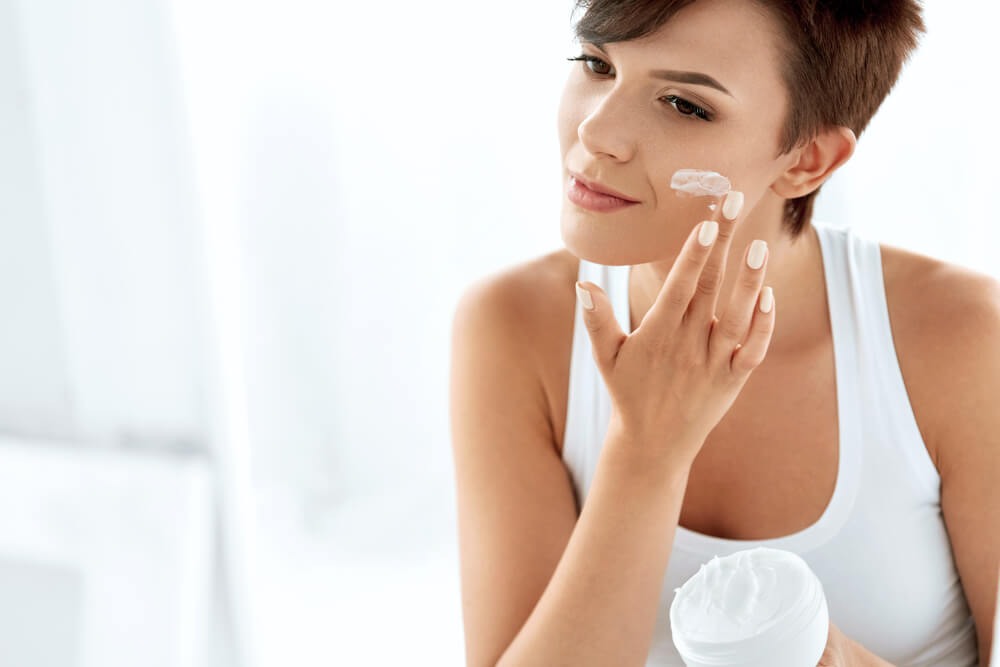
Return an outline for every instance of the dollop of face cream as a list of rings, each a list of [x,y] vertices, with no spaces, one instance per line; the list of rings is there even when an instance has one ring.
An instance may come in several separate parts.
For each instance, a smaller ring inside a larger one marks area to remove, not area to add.
[[[813,574],[806,563],[796,554],[783,550],[760,547],[737,552],[721,559],[717,556],[700,567],[699,571],[677,589],[671,616],[673,632],[692,640],[717,643],[737,641],[753,637],[781,622],[783,614],[792,607],[808,588]]]
[[[727,194],[731,189],[731,183],[726,177],[716,172],[693,169],[680,169],[673,174],[671,182],[671,188],[677,190],[680,195],[691,196],[721,196]]]

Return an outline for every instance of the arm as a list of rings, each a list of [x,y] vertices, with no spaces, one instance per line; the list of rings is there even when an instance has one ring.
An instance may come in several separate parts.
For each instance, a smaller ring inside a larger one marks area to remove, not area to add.
[[[538,665],[644,665],[655,628],[655,614],[687,480],[688,466],[640,465],[621,450],[629,442],[616,428],[609,428],[589,495],[579,518],[569,476],[555,444],[543,389],[529,356],[539,323],[552,316],[550,303],[533,306],[530,295],[538,289],[529,281],[517,288],[518,279],[511,275],[467,292],[455,311],[452,334],[451,405],[452,442],[456,476],[462,603],[468,667]],[[569,321],[573,312],[554,314]]]
[[[996,409],[1000,388],[1000,285],[996,279],[955,265],[935,262],[913,277],[911,283],[924,307],[903,321],[909,329],[919,332],[919,345],[925,365],[932,373],[925,382],[934,389],[926,404],[930,417],[927,440],[935,454],[935,463],[941,478],[941,508],[959,575],[976,627],[980,665],[989,664],[997,598],[998,570],[1000,566],[1000,410]]]
[[[722,244],[714,244],[719,224],[714,220],[693,227],[655,302],[631,336],[622,331],[605,292],[597,284],[575,285],[595,360],[615,407],[596,466],[592,487],[578,520],[565,508],[573,494],[552,441],[542,427],[545,410],[532,404],[535,388],[523,354],[538,347],[518,337],[534,334],[545,342],[537,317],[517,317],[528,306],[552,312],[552,304],[530,298],[534,281],[513,281],[517,288],[476,290],[461,302],[453,326],[453,433],[460,506],[460,548],[470,591],[484,589],[497,601],[480,602],[465,596],[476,652],[504,667],[528,665],[643,665],[649,653],[660,595],[692,463],[705,440],[766,354],[775,320],[771,289],[762,287],[767,248],[758,241],[746,247],[740,276],[722,321],[712,315],[734,221],[729,221]],[[536,523],[552,524],[560,539],[551,538],[541,554],[550,574],[526,556],[536,547],[523,538],[539,534]],[[520,572],[527,565],[532,580],[509,593],[497,582]],[[500,615],[507,624],[500,631],[490,628],[489,617]],[[496,573],[478,565],[476,555],[492,559]],[[749,262],[751,249],[764,252],[756,269]],[[513,556],[513,565],[493,555],[499,549]],[[545,492],[557,500],[556,510],[544,502]],[[573,320],[568,306],[558,317]],[[735,192],[737,213],[743,194]],[[512,612],[511,596],[521,605]]]
[[[938,334],[947,370],[942,371],[941,394],[944,412],[953,416],[942,419],[938,441],[941,481],[941,505],[960,578],[976,624],[980,665],[989,665],[1000,567],[1000,411],[996,406],[1000,393],[1000,284],[994,279],[973,274],[951,281],[948,298],[951,324]]]
[[[600,456],[590,494],[555,573],[527,621],[499,662],[497,667],[565,665],[644,665],[651,644],[659,599],[687,483],[687,465],[642,464],[621,448],[625,439],[612,426]]]
[[[902,303],[920,305],[891,311],[893,328],[917,334],[913,349],[919,350],[921,363],[912,370],[913,375],[928,368],[929,374],[919,385],[906,387],[911,393],[925,384],[933,389],[920,396],[921,413],[930,415],[926,424],[921,420],[921,431],[934,454],[934,463],[941,476],[941,506],[960,578],[976,624],[980,667],[986,667],[990,662],[997,600],[997,581],[1000,568],[1000,500],[997,493],[1000,474],[1000,412],[996,408],[996,397],[1000,395],[1000,351],[995,342],[1000,339],[1000,282],[959,266],[925,258],[899,280],[908,293]],[[836,636],[836,628],[831,624],[831,645],[841,646],[842,664],[860,667],[892,665],[852,639]],[[900,273],[903,268],[896,263],[891,273]],[[884,262],[893,256],[883,254]],[[889,304],[900,308],[895,300]]]

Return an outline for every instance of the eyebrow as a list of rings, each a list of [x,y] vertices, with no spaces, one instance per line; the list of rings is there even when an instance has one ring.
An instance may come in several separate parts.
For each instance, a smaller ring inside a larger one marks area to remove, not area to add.
[[[671,70],[651,70],[650,76],[661,79],[706,86],[714,88],[734,98],[733,94],[720,83],[712,77],[704,73],[687,71]],[[590,41],[589,43],[606,55],[610,56],[599,44]]]

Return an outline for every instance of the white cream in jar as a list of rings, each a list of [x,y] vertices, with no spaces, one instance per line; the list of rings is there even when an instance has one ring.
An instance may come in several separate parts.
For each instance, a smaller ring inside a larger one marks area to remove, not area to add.
[[[829,625],[828,611],[821,583],[803,559],[793,552],[765,547],[758,547],[737,552],[722,558],[716,556],[706,563],[678,589],[670,608],[670,620],[674,644],[688,666],[793,667],[817,663],[825,647]]]

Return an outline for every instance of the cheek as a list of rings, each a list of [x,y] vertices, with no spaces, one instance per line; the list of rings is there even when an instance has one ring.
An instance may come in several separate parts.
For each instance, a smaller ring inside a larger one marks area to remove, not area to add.
[[[680,193],[671,187],[672,176],[679,169],[697,169],[717,172],[728,179],[733,190],[738,190],[744,193],[748,204],[770,185],[775,168],[773,157],[774,147],[760,142],[748,143],[745,139],[728,134],[710,138],[702,134],[681,146],[676,140],[669,145],[653,148],[669,158],[657,166],[655,188],[657,195],[657,213],[685,225],[694,225],[719,213],[724,197],[702,196],[692,196]],[[716,209],[709,208],[715,203]]]
[[[695,197],[677,196],[675,191],[671,191],[664,206],[665,214],[680,226],[689,229],[704,220],[712,219],[721,204],[719,198],[706,196]],[[716,210],[712,210],[712,206],[716,206]]]
[[[695,150],[680,154],[676,151],[670,155],[669,164],[663,164],[657,170],[655,188],[657,195],[657,213],[677,226],[689,227],[716,216],[725,196],[695,195],[684,193],[671,187],[674,175],[677,171],[691,169],[716,172],[727,178],[730,182],[732,189],[740,190],[745,189],[739,185],[742,180],[740,174],[747,172],[737,167],[731,157],[703,146]]]

